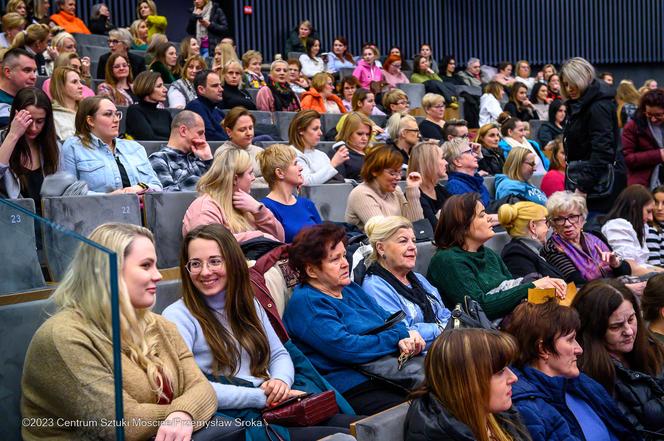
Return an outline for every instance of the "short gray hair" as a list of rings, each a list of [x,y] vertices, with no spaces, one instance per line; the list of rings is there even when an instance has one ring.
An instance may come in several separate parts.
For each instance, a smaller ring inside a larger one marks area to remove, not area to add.
[[[564,62],[560,71],[560,77],[561,83],[566,83],[575,86],[579,89],[580,94],[583,94],[595,78],[596,74],[594,67],[586,60],[580,57],[574,57]],[[561,86],[561,93],[564,98],[568,98],[566,88]]]
[[[586,219],[588,211],[585,199],[581,195],[568,191],[559,191],[552,194],[548,199],[546,205],[550,217],[555,217],[562,212],[573,212],[577,211],[585,217]]]
[[[127,47],[127,50],[131,49],[132,41],[132,37],[130,31],[124,28],[117,28],[109,31],[109,38],[116,38],[123,44]]]
[[[469,58],[466,64],[467,67],[474,63],[480,63],[480,59],[478,58],[473,57]]]
[[[453,138],[453,139],[442,144],[443,155],[448,164],[447,166],[450,171],[456,171],[454,160],[455,160],[462,155],[462,153],[470,148],[470,144],[466,138]]]

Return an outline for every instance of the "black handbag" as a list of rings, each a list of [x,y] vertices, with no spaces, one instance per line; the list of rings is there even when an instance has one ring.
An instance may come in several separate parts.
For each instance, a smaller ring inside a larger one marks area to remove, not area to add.
[[[604,166],[600,166],[602,169],[601,173],[598,173],[599,178],[588,192],[586,197],[590,200],[595,199],[602,199],[611,195],[613,190],[614,182],[614,174],[615,162]],[[578,183],[582,176],[587,176],[599,167],[590,163],[590,161],[581,160],[568,163],[565,175],[565,189],[571,191],[578,189]]]
[[[426,242],[430,241],[434,239],[434,234],[433,227],[427,218],[412,222],[413,230],[415,234],[416,242]]]
[[[478,302],[465,295],[463,303],[458,303],[455,308],[451,311],[451,317],[446,326],[445,330],[469,328],[480,328],[484,329],[497,330],[497,328],[489,319]]]

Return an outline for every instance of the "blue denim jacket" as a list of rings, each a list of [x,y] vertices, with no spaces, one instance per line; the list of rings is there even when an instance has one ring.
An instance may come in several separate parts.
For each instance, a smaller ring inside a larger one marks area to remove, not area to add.
[[[107,193],[122,188],[121,176],[113,154],[109,146],[94,135],[91,135],[91,147],[85,147],[78,136],[69,137],[62,146],[61,150],[60,169],[68,172],[87,183],[91,192],[100,193]],[[162,186],[150,164],[144,147],[134,141],[115,138],[115,151],[126,171],[132,186],[142,182],[148,185],[152,190],[161,191]]]

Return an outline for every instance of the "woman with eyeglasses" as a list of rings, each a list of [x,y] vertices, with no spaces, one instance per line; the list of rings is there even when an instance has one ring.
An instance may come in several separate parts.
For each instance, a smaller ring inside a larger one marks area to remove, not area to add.
[[[635,116],[625,126],[622,133],[623,150],[628,174],[628,185],[639,184],[650,187],[651,182],[664,182],[664,126],[664,90],[659,89],[649,91],[641,97]]]
[[[422,180],[421,175],[416,172],[409,173],[406,179],[406,187],[405,194],[398,185],[402,175],[403,156],[395,147],[384,144],[377,144],[370,147],[367,151],[361,173],[364,182],[352,190],[348,198],[345,217],[346,221],[363,229],[367,221],[376,215],[391,216],[389,215],[403,216],[414,222],[424,218],[421,204],[419,187]]]
[[[448,169],[448,182],[446,188],[451,194],[478,193],[483,205],[487,208],[491,201],[491,197],[484,183],[483,177],[478,174],[478,156],[469,143],[467,138],[457,138],[444,142],[442,146],[444,159],[446,160]]]
[[[384,80],[386,81],[390,89],[396,88],[398,84],[406,84],[410,83],[409,79],[402,71],[402,60],[400,56],[396,55],[389,55],[384,62],[382,67]]]
[[[193,55],[185,59],[182,70],[182,77],[174,82],[169,88],[167,94],[169,108],[175,108],[184,109],[189,102],[198,98],[197,94],[193,84],[194,79],[197,73],[207,69],[207,64],[202,56],[198,55]]]
[[[439,214],[445,202],[451,195],[440,181],[447,178],[447,162],[444,157],[442,149],[437,143],[429,141],[425,141],[417,144],[411,149],[408,165],[407,174],[414,172],[420,173],[422,180],[420,187],[420,203],[422,207],[424,216],[430,223],[434,232],[438,221]]]
[[[631,264],[621,258],[599,237],[583,230],[588,212],[584,197],[570,192],[561,191],[553,194],[549,197],[546,205],[549,217],[549,222],[553,229],[553,233],[544,246],[540,254],[563,275],[566,282],[574,282],[578,287],[599,278],[612,278],[632,274]]]
[[[409,112],[410,108],[410,103],[407,95],[402,89],[395,88],[383,94],[382,105],[386,115],[390,116],[395,113],[400,113],[405,114]],[[380,111],[377,107],[373,111]]]
[[[109,58],[107,63],[105,81],[99,85],[97,91],[100,96],[105,96],[112,100],[118,106],[128,106],[135,103],[137,99],[133,92],[132,88],[133,78],[127,58],[114,52]]]
[[[343,105],[348,111],[352,111],[352,99],[356,91],[359,86],[359,82],[356,77],[352,76],[343,78],[338,84],[337,87],[337,91],[342,100]]]
[[[395,113],[387,120],[386,131],[390,137],[390,143],[398,149],[402,155],[404,165],[408,164],[409,155],[412,147],[420,141],[420,131],[416,119],[412,116],[405,114]]]
[[[54,70],[50,87],[53,105],[53,115],[57,137],[60,143],[76,133],[75,122],[76,112],[80,101],[83,99],[82,92],[82,86],[78,72],[74,69],[69,67],[59,67]]]
[[[146,71],[138,75],[135,80],[133,85],[134,93],[138,97],[139,102],[128,107],[127,112],[126,133],[135,139],[142,140],[148,140],[167,141],[170,136],[172,118],[170,112],[164,109],[163,106],[167,98],[167,90],[161,77],[158,72]]]
[[[513,196],[521,200],[525,200],[544,205],[546,204],[547,197],[540,189],[529,183],[529,180],[532,176],[536,167],[536,155],[529,150],[521,147],[516,147],[511,150],[508,155],[503,168],[503,174],[497,174],[495,178],[495,184],[496,190],[495,199],[499,200]]]
[[[118,53],[124,56],[128,61],[131,67],[132,76],[136,76],[146,70],[146,62],[144,57],[130,52],[129,51],[132,45],[132,35],[126,28],[118,28],[110,31],[108,42],[110,52],[101,56],[100,55],[96,78],[105,78],[105,69],[108,59],[112,53]]]
[[[445,140],[444,127],[445,123],[444,119],[445,111],[445,100],[442,95],[431,93],[426,93],[422,99],[422,107],[426,114],[426,118],[419,124],[420,133],[423,139],[435,139],[441,141]]]
[[[535,273],[543,277],[547,276],[563,280],[563,275],[539,254],[545,244],[549,230],[548,223],[548,211],[543,205],[528,201],[524,201],[513,204],[502,204],[498,211],[498,218],[500,223],[506,230],[512,239],[509,243],[504,246],[501,253],[501,257],[512,275],[516,277],[522,277]]]
[[[119,138],[119,124],[123,114],[116,109],[115,104],[106,97],[90,97],[80,101],[76,117],[76,134],[65,141],[61,149],[61,169],[86,182],[92,193],[133,193],[141,195],[149,190],[162,191],[162,185],[151,166],[144,148],[136,142]]]

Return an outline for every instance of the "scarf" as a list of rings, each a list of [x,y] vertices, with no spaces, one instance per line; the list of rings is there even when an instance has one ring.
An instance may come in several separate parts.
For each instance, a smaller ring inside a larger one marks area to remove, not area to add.
[[[567,255],[578,270],[587,281],[591,281],[600,278],[611,277],[612,271],[609,265],[602,262],[601,256],[597,248],[604,252],[609,252],[610,250],[606,244],[598,238],[591,234],[581,232],[581,249],[577,248],[569,242],[565,240],[557,233],[553,233],[551,239],[559,251]]]
[[[366,275],[374,275],[382,278],[392,287],[396,290],[398,294],[419,307],[423,314],[425,323],[438,323],[431,304],[430,296],[412,271],[407,274],[407,278],[411,286],[409,287],[405,285],[390,272],[377,262],[373,262],[367,270]]]
[[[290,87],[288,83],[281,84],[274,81],[272,78],[268,78],[267,85],[270,89],[274,98],[275,111],[299,111],[300,109],[299,103],[295,94]]]
[[[200,42],[202,38],[208,38],[208,32],[207,28],[201,25],[201,20],[197,20],[196,25],[196,37]],[[210,21],[212,5],[212,1],[208,1],[206,5],[203,8],[200,14],[204,20]]]

